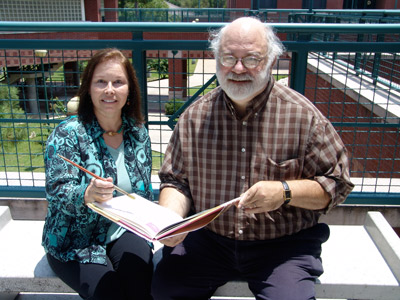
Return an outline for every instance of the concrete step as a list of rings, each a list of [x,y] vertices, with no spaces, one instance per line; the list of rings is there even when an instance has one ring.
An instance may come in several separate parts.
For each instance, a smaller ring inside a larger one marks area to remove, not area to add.
[[[76,293],[21,293],[14,299],[17,300],[81,300],[82,298]]]
[[[0,230],[1,230],[6,226],[8,222],[12,220],[11,214],[10,210],[8,206],[0,206]]]
[[[400,278],[400,240],[382,215],[378,212],[369,212],[367,221],[363,226],[331,225],[331,237],[323,246],[322,256],[324,263],[325,272],[320,278],[316,288],[318,299],[330,298],[397,300],[400,292],[399,282]],[[48,265],[44,250],[41,243],[44,221],[11,220],[9,210],[0,206],[0,216],[3,224],[0,231],[0,300],[13,300],[17,295],[18,291],[31,293],[21,293],[17,299],[28,300],[42,299],[71,300],[79,299],[78,295],[56,277]],[[213,299],[218,300],[248,299],[252,295],[245,282],[231,282],[217,290]],[[15,294],[5,298],[7,292]]]

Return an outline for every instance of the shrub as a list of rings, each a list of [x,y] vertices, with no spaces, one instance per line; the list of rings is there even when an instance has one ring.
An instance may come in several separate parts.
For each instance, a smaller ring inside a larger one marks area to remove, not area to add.
[[[184,104],[184,102],[180,99],[172,99],[170,100],[165,105],[165,114],[168,115],[172,115],[181,108]]]
[[[22,114],[24,117],[25,115],[24,111],[20,108],[19,103],[18,88],[14,87],[10,87],[7,85],[0,85],[0,119],[14,119],[21,118]],[[8,141],[14,143],[20,140],[26,139],[27,135],[26,127],[21,127],[24,125],[17,125],[14,123],[1,123],[0,142]]]
[[[158,77],[159,79],[163,79],[167,77],[168,73],[168,60],[166,59],[149,59],[147,62],[148,66],[150,69],[155,71],[158,73]]]

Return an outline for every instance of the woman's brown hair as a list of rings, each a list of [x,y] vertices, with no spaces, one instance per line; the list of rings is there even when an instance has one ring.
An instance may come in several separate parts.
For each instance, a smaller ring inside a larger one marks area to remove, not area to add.
[[[144,120],[141,109],[141,95],[136,73],[131,63],[123,53],[117,49],[113,48],[108,48],[96,52],[89,61],[82,75],[81,84],[78,93],[79,98],[78,115],[81,120],[85,123],[88,123],[92,121],[94,117],[94,109],[90,94],[90,88],[95,68],[101,63],[110,60],[116,60],[124,67],[128,76],[129,94],[126,103],[122,109],[122,115],[128,118],[133,118],[138,123],[143,123]]]

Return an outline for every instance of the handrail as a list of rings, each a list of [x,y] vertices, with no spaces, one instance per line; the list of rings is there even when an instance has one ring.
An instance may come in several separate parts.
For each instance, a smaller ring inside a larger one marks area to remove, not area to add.
[[[216,29],[221,27],[227,23],[181,23],[159,22],[149,23],[151,22],[0,22],[0,32],[5,31],[9,33],[22,32],[108,32],[116,31],[129,32],[141,31],[144,32],[207,32],[211,29]],[[333,23],[329,24],[295,23],[267,23],[271,26],[278,32],[287,33],[355,33],[363,34],[364,33],[380,33],[384,34],[393,33],[400,33],[400,24],[395,23],[391,24],[339,24]]]

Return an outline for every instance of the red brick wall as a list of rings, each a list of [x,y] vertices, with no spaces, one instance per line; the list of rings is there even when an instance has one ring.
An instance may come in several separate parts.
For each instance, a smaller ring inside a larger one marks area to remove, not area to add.
[[[326,9],[343,9],[343,0],[327,0],[326,5]]]
[[[106,11],[105,14],[105,20],[108,22],[118,22],[118,12],[116,11]],[[104,8],[118,8],[118,0],[104,0]]]
[[[394,0],[376,0],[376,9],[399,9],[400,7],[400,3],[398,1]],[[395,7],[396,1],[397,3],[397,7]]]
[[[289,1],[285,0],[277,0],[277,9],[301,9],[302,7],[302,0],[293,0]]]
[[[100,14],[101,2],[100,0],[85,0],[84,3],[85,11],[85,15],[86,21],[96,22],[100,22],[101,20]]]
[[[400,157],[400,148],[396,145],[400,145],[400,133],[399,129],[378,127],[373,128],[365,127],[338,127],[336,128],[348,150],[351,163],[352,177],[359,177],[386,178],[394,176],[391,172],[400,170],[400,162],[394,158]],[[306,85],[305,96],[313,102],[323,114],[329,118],[331,122],[364,122],[381,123],[381,119],[366,108],[340,90],[330,85],[330,83],[312,73],[308,73],[306,79]]]

